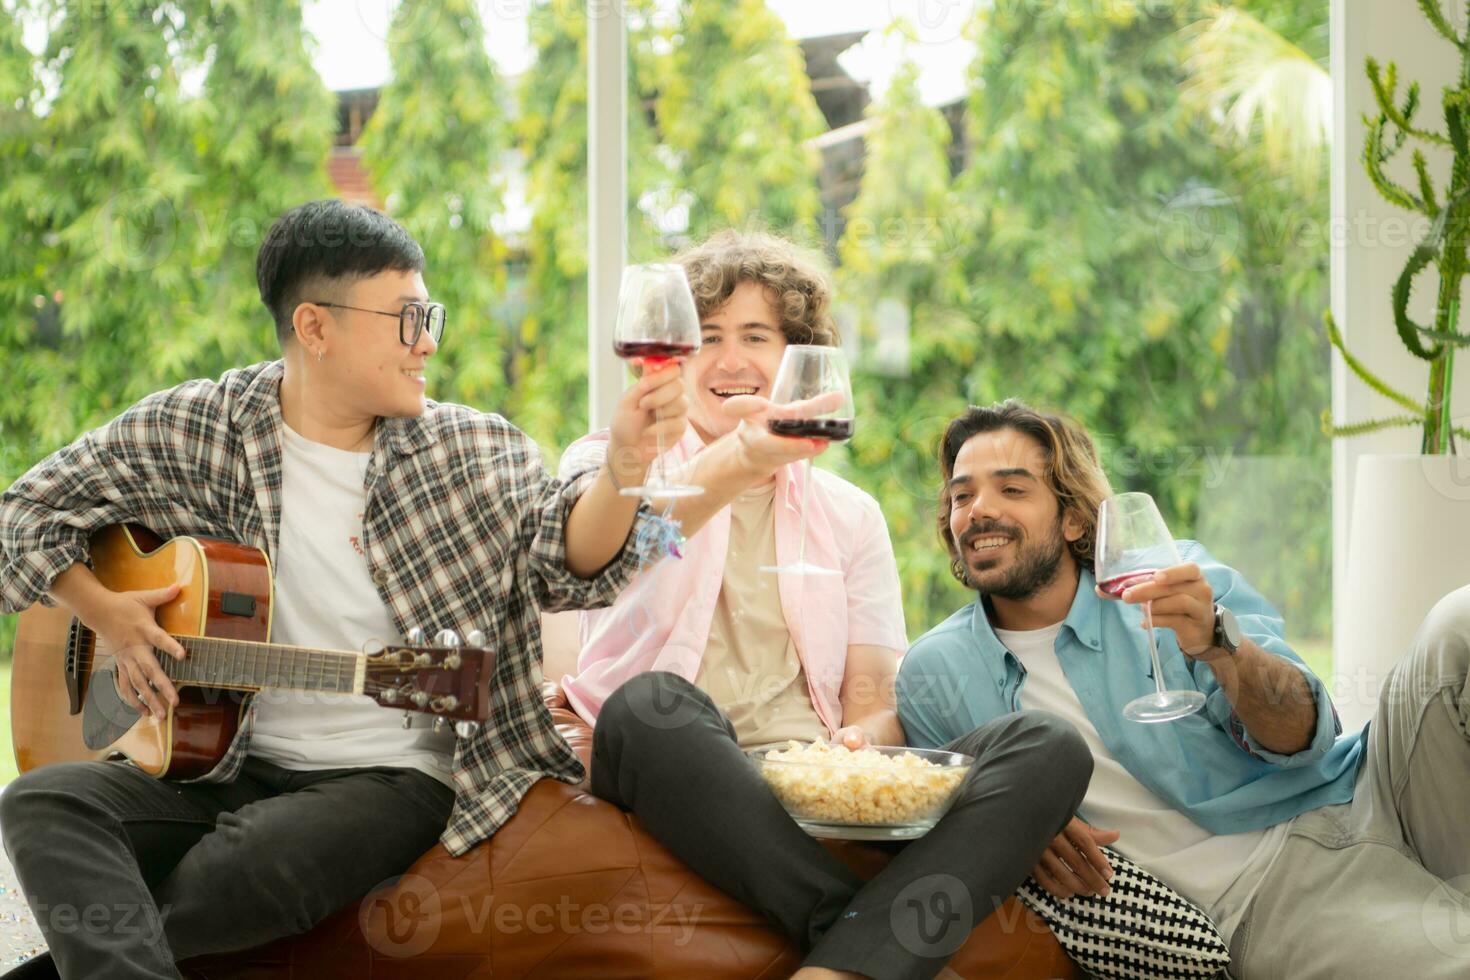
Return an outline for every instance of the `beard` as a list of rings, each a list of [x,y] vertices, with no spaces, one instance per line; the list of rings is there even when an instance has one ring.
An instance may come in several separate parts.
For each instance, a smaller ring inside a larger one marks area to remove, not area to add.
[[[959,544],[962,556],[966,554],[969,543],[979,536],[1004,534],[1019,542],[1014,560],[1009,568],[993,577],[986,577],[997,563],[983,559],[978,561],[965,560],[965,574],[967,585],[986,595],[1016,601],[1028,600],[1055,580],[1067,545],[1062,530],[1062,520],[1059,514],[1057,522],[1045,538],[1032,542],[1026,541],[1017,530],[994,524],[973,526],[962,535]]]

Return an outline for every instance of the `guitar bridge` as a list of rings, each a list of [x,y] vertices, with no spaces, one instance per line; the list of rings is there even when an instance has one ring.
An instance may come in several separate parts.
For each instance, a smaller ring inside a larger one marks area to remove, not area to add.
[[[82,710],[81,663],[84,644],[96,636],[82,624],[79,618],[73,617],[70,623],[63,664],[64,679],[69,701],[69,714],[77,716]]]

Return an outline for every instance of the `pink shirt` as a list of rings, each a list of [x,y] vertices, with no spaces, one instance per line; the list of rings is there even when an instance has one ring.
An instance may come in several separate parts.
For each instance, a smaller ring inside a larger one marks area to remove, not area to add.
[[[806,544],[807,561],[843,571],[842,577],[780,574],[778,585],[783,614],[806,676],[813,705],[823,723],[833,732],[843,723],[840,693],[849,645],[875,645],[903,653],[907,646],[897,569],[884,518],[876,501],[856,486],[824,470],[813,467]],[[685,543],[682,559],[667,558],[637,574],[611,607],[581,613],[581,649],[576,674],[560,680],[570,705],[584,718],[593,723],[605,699],[624,682],[644,671],[665,670],[696,681],[720,592],[730,530],[730,511],[725,507]],[[788,465],[778,475],[774,509],[777,563],[793,563],[797,556],[803,466]],[[602,431],[580,439],[561,458],[563,476],[600,465],[605,457],[608,432]],[[665,453],[665,464],[676,468],[705,447],[692,425],[677,446]]]

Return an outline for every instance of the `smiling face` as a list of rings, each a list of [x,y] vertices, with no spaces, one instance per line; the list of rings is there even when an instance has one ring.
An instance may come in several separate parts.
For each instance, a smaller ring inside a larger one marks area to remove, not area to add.
[[[428,301],[429,295],[420,272],[387,271],[351,281],[349,285],[332,290],[337,295],[316,297],[363,309],[355,310],[304,303],[297,308],[298,334],[309,349],[325,351],[320,362],[309,352],[312,370],[331,390],[333,402],[343,407],[344,414],[360,418],[420,416],[426,409],[425,365],[439,347],[424,329],[414,345],[402,344],[396,314],[410,301]],[[395,314],[389,317],[369,310]]]
[[[780,320],[765,290],[754,282],[742,282],[733,291],[725,304],[702,319],[701,349],[684,364],[684,379],[690,402],[690,420],[703,440],[708,443],[734,430],[739,422],[724,415],[723,403],[736,395],[757,395],[768,399],[787,342],[780,328]]]
[[[1046,483],[1047,453],[1038,441],[1015,429],[1005,428],[974,435],[964,443],[955,459],[950,484],[949,529],[971,587],[988,595],[1016,601],[1028,600],[1052,583],[1060,571],[1074,572],[1075,562],[1066,544],[1079,538],[1084,529],[1071,512],[1063,513],[1057,496]]]

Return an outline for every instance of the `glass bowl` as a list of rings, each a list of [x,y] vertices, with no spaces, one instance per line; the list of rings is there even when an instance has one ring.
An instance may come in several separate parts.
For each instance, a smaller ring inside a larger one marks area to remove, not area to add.
[[[974,757],[949,751],[875,745],[855,751],[819,742],[806,745],[798,743],[747,751],[777,799],[797,823],[812,836],[856,840],[903,840],[921,837],[936,825],[953,803]]]

